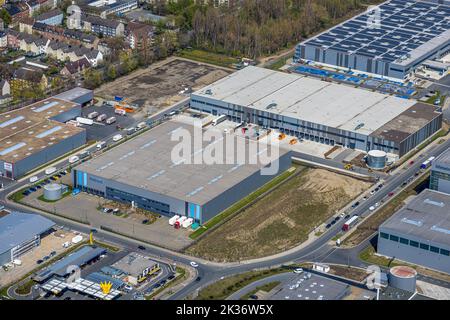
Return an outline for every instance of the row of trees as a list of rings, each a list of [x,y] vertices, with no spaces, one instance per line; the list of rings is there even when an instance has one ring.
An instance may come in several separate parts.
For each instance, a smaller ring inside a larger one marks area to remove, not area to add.
[[[160,1],[155,1],[154,8],[157,12],[174,16],[177,25],[184,33],[191,33],[192,46],[208,50],[237,56],[242,55],[254,58],[264,55],[272,54],[280,49],[293,44],[335,23],[340,19],[359,10],[363,9],[364,5],[380,2],[379,0],[278,0],[247,0],[237,1],[238,5],[230,8],[225,7],[215,8],[211,6],[199,5],[195,0],[178,0],[163,7]]]

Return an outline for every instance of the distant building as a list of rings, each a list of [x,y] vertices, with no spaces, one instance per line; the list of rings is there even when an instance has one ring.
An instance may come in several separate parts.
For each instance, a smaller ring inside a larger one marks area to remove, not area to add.
[[[11,81],[11,92],[13,96],[19,95],[21,91],[27,88],[34,88],[38,87],[42,90],[46,90],[44,89],[47,88],[48,82],[47,78],[43,72],[38,70],[31,69],[22,67],[16,70]]]
[[[68,77],[74,77],[78,75],[83,71],[86,69],[91,67],[91,65],[89,61],[84,57],[74,62],[69,62],[65,64],[64,68],[62,69],[60,73],[65,76]]]
[[[69,90],[61,93],[53,97],[59,99],[73,102],[78,104],[82,106],[82,107],[89,104],[93,102],[94,96],[94,92],[95,91],[80,87],[76,87],[74,88]]]
[[[430,189],[450,194],[450,149],[448,149],[438,157],[434,161],[432,165],[430,183]]]
[[[10,83],[6,80],[0,80],[0,104],[3,104],[9,102],[11,99]]]
[[[160,267],[158,263],[146,257],[140,255],[136,253],[131,253],[126,256],[112,265],[112,267],[121,271],[126,275],[123,280],[133,285],[137,285],[145,280],[149,276],[154,274],[160,270]]]
[[[441,271],[450,274],[450,195],[443,193],[426,189],[411,201],[399,210],[379,227],[377,250],[378,254]]]
[[[0,114],[0,175],[8,179],[16,180],[32,170],[86,144],[86,131],[85,129],[65,124],[64,123],[81,115],[81,105],[76,103],[52,97],[32,104],[20,109]]]
[[[26,3],[22,2],[16,2],[14,3],[8,3],[5,7],[6,10],[11,17],[11,25],[17,25],[18,21],[23,18],[25,17],[29,17],[31,15],[29,6]]]
[[[115,14],[120,15],[131,10],[138,8],[138,0],[92,0],[88,2],[88,6],[95,10],[95,12],[99,14],[104,17],[111,14]]]
[[[30,34],[23,34],[25,33],[21,34],[19,38],[20,38],[19,48],[24,51],[28,53],[29,55],[36,56],[47,53],[46,52],[48,44],[49,46],[50,40],[44,37]]]
[[[105,37],[109,37],[124,36],[124,24],[116,20],[108,19],[104,19],[99,17],[86,15],[82,17],[82,23],[84,31],[92,32]]]
[[[44,236],[52,229],[55,224],[53,221],[36,214],[30,214],[15,212],[13,212],[0,218],[0,266],[11,262],[14,260],[19,258],[27,252],[40,245],[41,239]]]
[[[82,45],[88,48],[96,48],[99,40],[95,35],[83,33],[82,31],[78,30],[74,30],[68,29],[58,26],[53,26],[38,22],[33,23],[33,32],[41,35],[51,40],[65,42],[72,45]]]
[[[7,41],[7,33],[3,31],[0,31],[0,48],[4,48],[7,47],[8,42]]]
[[[61,25],[63,21],[63,12],[59,9],[55,9],[41,14],[35,18],[36,22],[38,22],[49,25]]]
[[[11,29],[7,29],[6,31],[7,37],[7,44],[8,48],[15,49],[19,49],[20,45],[20,41],[19,37],[20,33],[15,30]]]
[[[150,46],[153,42],[154,31],[154,27],[150,25],[142,23],[131,22],[127,24],[125,32],[126,34],[126,40],[129,44],[132,49],[140,49],[146,45]]]

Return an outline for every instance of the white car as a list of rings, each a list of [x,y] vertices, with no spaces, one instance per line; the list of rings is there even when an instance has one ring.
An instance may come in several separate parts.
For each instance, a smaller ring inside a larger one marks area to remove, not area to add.
[[[294,273],[297,274],[301,274],[303,271],[303,269],[301,268],[296,268],[295,270],[294,268]]]
[[[192,267],[197,268],[199,266],[196,262],[192,261],[191,260],[190,264]]]
[[[378,201],[375,205],[375,207],[379,207],[380,205],[380,203]]]
[[[371,206],[369,209],[370,211],[374,211],[375,210],[375,206]]]

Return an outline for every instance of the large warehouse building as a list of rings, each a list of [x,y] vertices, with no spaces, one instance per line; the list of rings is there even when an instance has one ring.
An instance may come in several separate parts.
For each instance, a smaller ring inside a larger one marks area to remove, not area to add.
[[[430,183],[430,189],[445,193],[450,194],[450,149],[448,149],[433,161],[431,172]]]
[[[31,170],[85,144],[86,142],[86,133],[85,129],[63,124],[67,121],[81,115],[81,107],[79,104],[54,98],[49,98],[44,100],[14,111],[0,114],[0,175],[10,179],[15,179],[19,178]]]
[[[11,262],[27,252],[40,245],[41,236],[46,234],[56,224],[52,221],[39,215],[14,212],[0,218],[0,266]]]
[[[390,0],[378,6],[379,10],[375,9],[357,16],[299,44],[296,49],[294,61],[307,60],[333,66],[356,70],[401,80],[406,80],[414,70],[427,60],[438,58],[450,53],[450,1],[432,0],[425,1],[409,0]],[[379,19],[376,12],[380,12]]]
[[[450,274],[450,195],[426,189],[422,192],[418,196],[397,212],[379,227],[377,252],[380,254],[445,272]]]
[[[227,158],[224,163],[234,164],[186,164],[182,160],[172,161],[172,150],[180,143],[171,139],[172,134],[179,130],[186,130],[190,137],[194,137],[194,125],[175,121],[168,121],[115,148],[74,168],[72,175],[74,186],[86,192],[98,195],[116,201],[127,203],[134,203],[137,207],[164,215],[171,216],[175,214],[192,217],[196,222],[204,223],[234,203],[275,177],[271,175],[262,175],[260,171],[264,166],[258,159],[259,152],[252,154],[250,146],[254,141],[241,139],[244,144],[236,144],[235,154],[249,154],[248,159],[256,164],[245,164],[235,160],[230,153],[226,154]],[[279,157],[270,158],[271,162],[279,161],[279,174],[288,169],[291,163],[289,151],[279,150]],[[204,142],[202,147],[192,147],[193,152],[189,157],[194,158],[206,150],[211,145]]]
[[[433,106],[366,90],[306,77],[301,75],[284,73],[256,67],[248,67],[228,76],[192,94],[191,99],[191,108],[214,114],[226,114],[230,120],[238,122],[244,121],[279,130],[291,135],[329,145],[341,145],[345,147],[366,151],[373,150],[382,150],[386,152],[403,156],[440,129],[442,124],[442,114]]]

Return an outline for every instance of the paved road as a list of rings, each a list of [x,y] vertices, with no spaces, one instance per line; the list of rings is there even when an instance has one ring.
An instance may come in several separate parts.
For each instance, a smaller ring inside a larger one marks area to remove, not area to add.
[[[142,244],[146,246],[145,254],[158,258],[158,257],[179,265],[189,265],[190,261],[197,261],[200,265],[196,270],[198,276],[200,280],[191,283],[173,295],[170,299],[182,299],[193,293],[200,288],[208,284],[216,281],[223,277],[256,269],[277,266],[293,262],[316,261],[330,253],[330,247],[328,243],[342,228],[344,221],[341,220],[330,228],[325,234],[312,243],[300,249],[291,251],[286,254],[269,257],[255,261],[236,264],[218,265],[213,263],[205,262],[164,249],[153,246],[131,239],[100,230],[96,238],[118,244],[129,250],[141,251],[136,247]],[[420,161],[403,171],[398,172],[384,181],[384,187],[370,198],[348,213],[352,215],[358,215],[363,216],[367,215],[369,211],[369,207],[387,197],[390,192],[399,191],[403,182],[413,177],[420,168]],[[58,224],[64,225],[76,230],[88,233],[91,227],[55,216],[38,212],[39,213],[48,216]],[[24,181],[11,185],[0,191],[0,203],[4,203],[8,209],[23,211],[23,208],[11,203],[6,203],[6,196],[9,191],[25,185],[28,181]],[[445,150],[450,147],[450,140],[438,145],[431,147],[422,157],[423,159],[441,154]],[[358,267],[362,262],[351,260]],[[25,212],[34,212],[34,210],[29,209]],[[165,115],[161,114],[155,117],[162,117]]]

